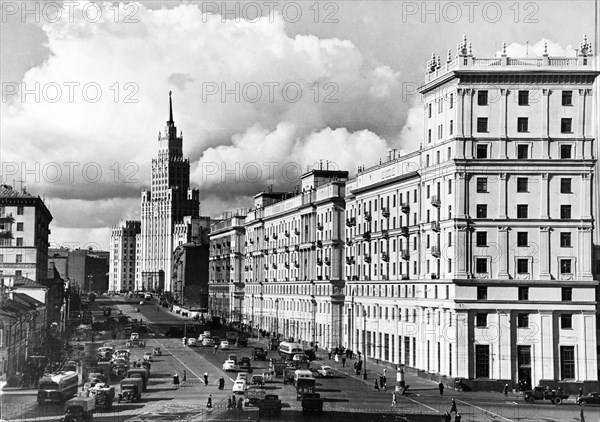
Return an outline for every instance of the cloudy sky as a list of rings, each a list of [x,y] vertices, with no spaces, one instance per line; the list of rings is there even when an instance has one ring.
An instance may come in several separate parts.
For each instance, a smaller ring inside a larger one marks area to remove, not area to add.
[[[540,55],[547,42],[549,55],[574,55],[584,34],[594,37],[594,1],[453,2],[367,1],[318,2],[157,2],[123,3],[117,8],[110,3],[66,2],[27,2],[2,1],[1,50],[2,98],[0,128],[0,155],[3,183],[27,186],[28,191],[44,197],[53,215],[51,244],[107,248],[110,228],[122,218],[139,219],[139,192],[149,185],[151,159],[156,155],[158,135],[168,119],[168,91],[173,91],[174,119],[184,138],[184,154],[190,158],[192,184],[201,190],[202,214],[216,216],[229,209],[250,206],[251,196],[272,184],[281,189],[295,186],[299,173],[320,162],[355,173],[357,166],[377,164],[392,149],[408,152],[418,148],[422,135],[422,106],[414,90],[422,83],[424,69],[433,52],[445,59],[466,34],[476,57],[496,56],[506,41],[509,56]]]

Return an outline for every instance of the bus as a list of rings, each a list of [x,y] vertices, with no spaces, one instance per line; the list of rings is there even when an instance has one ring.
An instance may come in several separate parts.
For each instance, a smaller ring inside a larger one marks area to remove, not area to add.
[[[278,352],[281,357],[287,360],[292,360],[294,355],[301,354],[305,354],[301,344],[297,343],[285,342],[279,343],[279,348]]]
[[[46,375],[40,379],[38,386],[38,396],[37,400],[40,405],[46,403],[59,403],[76,396],[77,392],[79,377],[77,372],[71,371],[61,371],[50,375]]]

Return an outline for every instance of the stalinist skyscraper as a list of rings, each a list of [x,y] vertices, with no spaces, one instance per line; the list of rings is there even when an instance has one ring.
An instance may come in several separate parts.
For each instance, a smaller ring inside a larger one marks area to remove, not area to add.
[[[190,162],[182,156],[182,134],[177,135],[177,129],[174,122],[171,92],[169,92],[169,119],[166,123],[165,132],[158,135],[158,156],[152,160],[151,189],[142,191],[141,204],[141,230],[138,241],[140,251],[136,274],[136,289],[148,291],[171,291],[172,259],[173,252],[179,243],[188,241],[192,234],[193,223],[199,220],[200,205],[198,189],[190,189]]]

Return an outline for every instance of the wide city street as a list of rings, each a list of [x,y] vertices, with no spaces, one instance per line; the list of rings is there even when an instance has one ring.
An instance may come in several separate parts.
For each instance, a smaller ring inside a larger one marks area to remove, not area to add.
[[[145,348],[130,347],[132,361],[140,360],[144,352],[160,346],[163,356],[154,356],[148,387],[139,403],[115,403],[110,411],[96,411],[94,421],[172,421],[179,420],[202,421],[259,421],[258,409],[246,406],[242,411],[227,409],[227,398],[231,396],[235,372],[222,372],[222,364],[229,354],[252,357],[253,347],[267,347],[266,340],[250,339],[247,347],[216,351],[211,347],[185,347],[179,338],[167,338],[163,335],[171,326],[183,326],[187,322],[197,329],[195,336],[208,327],[159,307],[156,299],[140,305],[138,300],[116,297],[112,298],[100,297],[93,306],[95,320],[103,320],[101,307],[110,306],[115,315],[119,310],[132,318],[141,319],[156,334],[146,338]],[[392,391],[395,385],[395,370],[387,368],[388,391],[376,391],[373,387],[375,377],[381,374],[384,368],[371,361],[367,361],[368,379],[352,374],[353,360],[348,360],[344,369],[341,363],[328,359],[326,351],[319,351],[317,360],[310,364],[314,373],[320,365],[329,365],[335,370],[332,378],[317,378],[316,390],[325,399],[323,415],[302,415],[300,402],[296,400],[296,391],[293,385],[284,385],[280,377],[265,385],[267,394],[277,394],[282,401],[283,411],[280,417],[269,416],[259,418],[293,421],[313,418],[330,421],[440,421],[443,414],[450,409],[450,401],[454,398],[463,421],[495,421],[499,422],[526,421],[563,422],[581,420],[581,411],[572,398],[559,406],[548,403],[526,404],[521,394],[511,392],[506,396],[499,392],[458,392],[448,388],[441,397],[436,383],[417,378],[408,372],[406,382],[410,387],[407,395],[398,396],[397,407],[391,407]],[[35,390],[11,390],[2,392],[2,414],[6,421],[58,421],[65,414],[61,405],[37,406]],[[94,338],[95,342],[83,341],[84,349],[78,353],[95,354],[95,350],[105,342],[113,341],[108,332],[101,338]],[[267,371],[268,359],[277,358],[277,351],[268,351],[267,361],[252,361],[254,375]],[[585,407],[585,421],[600,421],[600,407]],[[185,370],[188,379],[177,388],[172,387],[172,375],[177,372],[182,377]],[[115,341],[117,348],[125,348],[126,334],[120,333]],[[228,326],[211,332],[223,338]],[[226,388],[218,390],[218,380],[223,375]],[[207,410],[206,404],[210,394],[213,402],[213,410]],[[111,380],[118,394],[120,389],[117,380]],[[206,372],[210,382],[205,386],[203,378]]]

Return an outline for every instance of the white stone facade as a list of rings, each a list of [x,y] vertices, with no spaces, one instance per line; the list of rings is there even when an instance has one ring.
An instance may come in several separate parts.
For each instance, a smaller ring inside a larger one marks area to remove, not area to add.
[[[111,230],[110,247],[109,274],[109,285],[108,290],[111,292],[122,292],[135,290],[135,278],[138,252],[137,247],[137,238],[140,232],[141,221],[123,220],[115,227]]]

